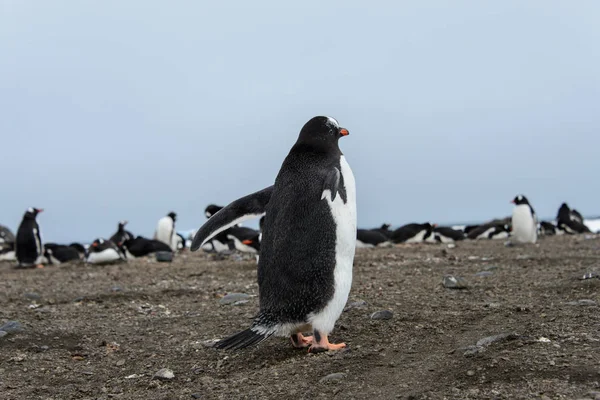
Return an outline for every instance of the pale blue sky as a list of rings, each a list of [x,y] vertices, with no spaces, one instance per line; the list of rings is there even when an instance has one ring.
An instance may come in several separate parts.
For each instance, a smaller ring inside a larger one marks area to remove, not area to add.
[[[352,134],[340,142],[357,179],[359,226],[430,220],[437,223],[482,220],[511,213],[510,199],[520,192],[527,194],[540,216],[553,216],[563,200],[587,214],[600,214],[597,184],[600,114],[600,3],[596,1],[404,1],[258,2],[141,1],[42,1],[0,0],[0,141],[3,167],[0,221],[15,230],[25,209],[31,205],[47,209],[39,218],[47,241],[84,240],[112,234],[119,219],[128,219],[133,232],[151,236],[157,220],[171,210],[178,211],[180,229],[197,228],[204,220],[203,209],[209,202],[224,203],[270,185],[302,125],[314,115],[335,116]]]

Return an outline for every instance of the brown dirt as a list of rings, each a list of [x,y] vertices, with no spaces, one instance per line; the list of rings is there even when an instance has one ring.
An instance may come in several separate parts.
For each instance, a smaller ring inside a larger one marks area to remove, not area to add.
[[[539,245],[506,249],[501,241],[460,243],[454,250],[442,245],[421,245],[359,251],[356,258],[353,289],[348,303],[364,299],[368,306],[343,312],[331,339],[348,343],[348,351],[312,355],[291,348],[289,340],[274,337],[253,349],[227,353],[206,347],[202,342],[231,334],[248,326],[257,308],[257,297],[242,305],[219,305],[219,297],[230,291],[257,295],[256,268],[254,261],[217,260],[203,253],[182,254],[170,265],[140,259],[125,265],[104,266],[67,265],[36,270],[13,270],[9,264],[0,264],[0,324],[8,320],[21,321],[26,330],[0,339],[0,399],[224,399],[243,398],[470,399],[593,398],[600,389],[600,315],[598,306],[568,304],[585,298],[600,303],[600,279],[578,280],[585,272],[600,271],[600,240],[577,237],[560,237],[543,239]],[[469,356],[467,348],[482,338],[502,333],[514,334]],[[467,290],[449,290],[440,285],[445,274],[461,275],[470,283]],[[170,381],[152,380],[154,373],[162,368],[171,368],[176,376]],[[372,312],[386,309],[394,312],[393,320],[371,321]],[[340,381],[319,382],[331,373],[345,373]],[[487,267],[497,267],[489,277],[474,276]]]

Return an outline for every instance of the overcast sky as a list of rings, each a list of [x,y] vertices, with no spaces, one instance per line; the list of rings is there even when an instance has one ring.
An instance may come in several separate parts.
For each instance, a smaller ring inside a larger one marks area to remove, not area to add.
[[[244,2],[152,1],[40,1],[0,0],[0,143],[2,167],[0,221],[15,231],[27,206],[46,208],[39,218],[46,241],[91,240],[114,233],[118,220],[128,219],[133,233],[152,235],[157,220],[173,209],[179,214],[179,229],[198,228],[205,219],[203,209],[209,203],[225,203],[271,184],[304,122],[316,115],[331,115],[351,132],[339,142],[357,178],[359,226],[370,227],[386,221],[396,224],[426,220],[439,223],[482,220],[511,214],[510,200],[519,192],[527,195],[540,216],[553,216],[563,200],[587,215],[600,214],[598,181],[600,138],[600,2],[594,1],[360,1]]]

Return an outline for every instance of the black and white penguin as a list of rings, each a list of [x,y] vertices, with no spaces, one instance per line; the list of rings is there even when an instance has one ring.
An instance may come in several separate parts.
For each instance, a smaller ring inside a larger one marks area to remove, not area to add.
[[[486,239],[507,239],[510,235],[510,225],[508,224],[506,219],[498,219],[500,220],[495,220],[485,223],[474,228],[470,229],[467,235],[467,239],[475,240]]]
[[[67,262],[72,261],[80,260],[81,259],[79,251],[77,249],[70,246],[55,244],[57,243],[46,243],[44,246],[44,255],[50,264],[56,265]]]
[[[429,238],[433,234],[434,225],[427,223],[420,224],[416,223],[411,223],[400,227],[392,232],[391,239],[394,243],[419,243],[423,242]]]
[[[375,231],[380,233],[383,234],[386,238],[390,239],[393,232],[390,228],[391,228],[391,224],[385,223],[384,222],[379,228],[371,229],[371,231]]]
[[[556,235],[557,227],[551,222],[545,221],[541,221],[540,224],[539,230],[541,235],[547,236]]]
[[[371,248],[379,246],[384,246],[390,243],[388,237],[376,229],[357,229],[356,248]]]
[[[170,212],[168,215],[160,219],[158,222],[155,234],[154,239],[165,243],[171,247],[173,252],[177,249],[173,247],[175,244],[174,237],[176,233],[175,228],[176,216],[176,212]]]
[[[205,208],[205,214],[206,218],[210,218],[224,207],[213,204],[211,204]]]
[[[126,260],[125,256],[116,245],[111,241],[100,238],[93,241],[88,250],[88,254],[85,262],[92,264],[104,264],[113,263],[118,261],[122,261]]]
[[[338,145],[339,138],[348,135],[348,131],[340,126],[335,119],[328,117],[315,117],[304,125],[295,144],[284,161],[273,186],[234,201],[209,219],[197,232],[192,244],[192,251],[196,250],[205,242],[218,233],[249,218],[265,217],[258,271],[260,310],[249,329],[218,342],[215,346],[222,349],[237,349],[256,344],[273,335],[290,337],[295,347],[310,347],[309,351],[337,350],[346,346],[342,343],[330,344],[328,337],[347,302],[352,280],[352,269],[356,240],[356,197],[354,176]],[[306,337],[302,334],[311,330],[314,335]]]
[[[118,224],[118,229],[116,233],[111,236],[109,240],[111,240],[113,243],[118,244],[134,238],[134,235],[130,232],[125,229],[126,224],[127,225],[128,221],[124,220],[125,221],[120,221]]]
[[[160,241],[145,238],[141,236],[135,238],[129,239],[119,245],[121,252],[125,255],[127,259],[132,259],[149,255],[159,251],[164,252],[173,252],[170,246]]]
[[[433,233],[436,241],[442,243],[452,243],[456,241],[460,241],[465,239],[465,234],[463,231],[454,229],[450,227],[435,227]]]
[[[15,241],[15,237],[13,233],[12,233],[10,229],[2,225],[0,225],[0,243],[14,243]]]
[[[236,250],[247,253],[257,253],[258,251],[256,247],[247,245],[245,242],[249,240],[252,245],[254,239],[258,240],[261,233],[251,228],[239,226],[233,226],[227,230],[227,238],[232,241]]]
[[[558,211],[557,218],[557,225],[558,229],[568,234],[591,233],[590,229],[585,225],[583,223],[583,217],[577,211],[573,212],[566,203],[563,203]]]
[[[69,246],[77,251],[81,260],[85,259],[87,253],[86,249],[82,244],[75,242],[69,244]]]
[[[43,209],[33,208],[29,208],[25,213],[17,232],[15,247],[16,258],[20,267],[32,267],[36,266],[41,267],[43,260],[44,249],[40,231],[40,228],[36,219],[37,215],[43,211]]]
[[[514,205],[512,216],[512,238],[518,243],[537,243],[537,231],[538,227],[537,218],[534,210],[527,198],[523,195],[518,195],[511,201]]]

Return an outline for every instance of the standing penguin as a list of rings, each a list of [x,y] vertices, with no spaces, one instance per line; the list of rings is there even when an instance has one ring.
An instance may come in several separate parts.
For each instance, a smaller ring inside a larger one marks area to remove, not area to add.
[[[44,249],[41,237],[40,228],[36,219],[37,215],[43,211],[43,209],[33,208],[29,208],[25,213],[17,232],[16,242],[16,256],[19,266],[26,268],[36,266],[41,267],[41,261],[43,257]]]
[[[517,243],[536,243],[537,239],[537,218],[534,210],[526,197],[522,195],[517,195],[512,201],[515,206],[512,215],[512,236]]]
[[[111,236],[109,240],[116,244],[122,243],[126,241],[134,238],[133,234],[125,229],[126,224],[127,225],[128,221],[124,220],[125,221],[120,221],[118,224],[118,229],[116,233]]]
[[[174,236],[176,234],[175,229],[176,213],[171,211],[168,215],[162,218],[158,222],[157,227],[154,238],[156,240],[162,241],[164,243],[170,246],[170,247],[174,252],[178,249],[172,247],[175,245]]]
[[[238,349],[257,344],[273,335],[290,337],[293,345],[299,348],[309,347],[312,352],[342,349],[346,344],[331,344],[328,338],[347,301],[351,285],[356,236],[356,197],[354,176],[338,145],[338,140],[349,134],[333,117],[313,117],[303,127],[295,144],[284,161],[273,186],[234,201],[209,219],[196,233],[191,249],[196,250],[205,242],[218,233],[246,219],[259,217],[266,213],[258,269],[260,310],[250,328],[218,342],[215,347],[223,349]],[[303,333],[312,330],[313,336],[304,337]]]

